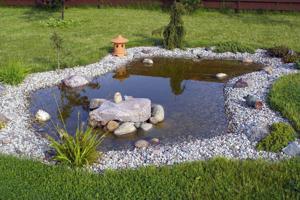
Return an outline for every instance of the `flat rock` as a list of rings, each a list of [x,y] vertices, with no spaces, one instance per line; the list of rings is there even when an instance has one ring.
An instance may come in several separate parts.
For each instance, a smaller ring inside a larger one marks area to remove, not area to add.
[[[147,148],[150,144],[148,141],[144,140],[141,139],[141,140],[136,141],[135,143],[135,147],[138,148]]]
[[[142,123],[140,127],[143,131],[148,131],[152,129],[153,128],[153,124],[149,123]]]
[[[294,141],[294,142],[289,143],[289,145],[283,149],[283,152],[288,155],[293,156],[299,156],[300,154],[300,144],[298,142]]]
[[[132,98],[134,99],[129,99],[116,104],[110,101],[105,101],[100,107],[95,110],[91,111],[89,115],[91,121],[101,122],[102,121],[111,121],[113,120],[123,122],[143,122],[148,120],[151,116],[151,102],[149,99],[141,98]]]
[[[122,124],[114,131],[114,133],[116,136],[120,136],[132,133],[136,131],[136,126],[135,128],[134,123],[130,122],[126,122]]]
[[[74,76],[71,76],[67,78],[62,81],[64,85],[71,88],[75,88],[82,87],[90,83],[89,82],[85,77],[77,75],[72,75]]]

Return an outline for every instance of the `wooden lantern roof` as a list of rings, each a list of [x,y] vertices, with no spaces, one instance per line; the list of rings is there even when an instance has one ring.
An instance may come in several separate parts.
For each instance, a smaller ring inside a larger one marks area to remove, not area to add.
[[[121,44],[129,42],[127,41],[129,40],[125,38],[120,35],[119,36],[111,40],[111,42],[118,44]]]

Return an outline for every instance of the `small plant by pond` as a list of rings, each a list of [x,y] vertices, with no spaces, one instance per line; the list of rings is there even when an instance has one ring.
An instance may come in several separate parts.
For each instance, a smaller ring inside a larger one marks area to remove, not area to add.
[[[58,134],[60,139],[57,141],[50,136],[48,137],[50,141],[50,146],[55,149],[56,153],[53,159],[61,163],[69,165],[75,167],[81,167],[87,165],[93,164],[101,156],[101,152],[97,150],[101,144],[106,134],[100,136],[91,128],[87,128],[85,129],[81,126],[77,128],[75,135],[71,135],[64,129],[57,129]]]
[[[260,150],[275,152],[280,152],[283,148],[287,146],[289,142],[294,141],[296,138],[296,133],[294,129],[289,124],[280,122],[281,123],[276,123],[272,124],[271,129],[271,131],[269,135],[260,141],[257,145],[257,149]]]
[[[27,75],[29,73],[30,69],[24,67],[24,65],[19,61],[9,61],[7,64],[1,67],[0,68],[0,82],[1,82],[12,85],[17,85],[23,81]]]
[[[230,52],[237,53],[237,52],[244,53],[244,52],[253,53],[255,52],[255,49],[253,47],[239,43],[240,42],[234,42],[231,41],[227,42],[219,43],[216,45],[216,49],[214,51],[218,53]]]
[[[53,33],[50,38],[52,45],[55,51],[56,51],[57,66],[58,70],[60,67],[61,53],[63,49],[63,40],[61,36],[60,35],[59,36],[57,32],[53,32]]]
[[[293,63],[297,62],[300,58],[300,57],[299,53],[296,52],[286,46],[277,46],[275,47],[269,48],[267,51],[270,56],[275,57],[282,58],[282,60],[286,63]]]

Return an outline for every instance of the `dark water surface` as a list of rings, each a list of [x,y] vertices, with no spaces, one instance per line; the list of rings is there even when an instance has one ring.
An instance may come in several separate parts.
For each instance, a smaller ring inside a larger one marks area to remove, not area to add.
[[[221,72],[228,74],[229,78],[261,69],[261,66],[256,64],[245,64],[238,61],[218,60],[209,60],[195,61],[186,59],[154,58],[154,66],[145,66],[141,60],[135,61],[120,69],[113,73],[109,73],[93,80],[93,83],[80,90],[71,90],[58,86],[50,88],[38,90],[32,96],[30,109],[33,115],[38,109],[43,109],[49,113],[52,117],[54,124],[62,125],[59,115],[58,108],[60,109],[68,131],[74,133],[78,124],[78,113],[80,113],[80,121],[87,122],[89,110],[89,100],[93,98],[101,98],[112,99],[115,92],[121,92],[122,95],[144,98],[149,98],[154,103],[163,105],[165,109],[165,121],[157,126],[149,132],[145,133],[141,131],[124,138],[118,138],[111,134],[107,136],[102,146],[103,150],[121,149],[131,147],[134,142],[138,139],[143,138],[149,139],[155,137],[160,139],[162,143],[169,142],[171,143],[190,136],[197,138],[208,138],[227,133],[227,122],[224,110],[224,104],[223,89],[225,80],[218,80],[214,75]],[[42,134],[56,135],[52,121],[42,125],[33,123],[33,126]]]

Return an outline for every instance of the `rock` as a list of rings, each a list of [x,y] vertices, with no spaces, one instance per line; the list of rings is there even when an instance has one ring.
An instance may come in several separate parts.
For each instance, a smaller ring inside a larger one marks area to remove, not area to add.
[[[247,63],[253,63],[253,60],[249,58],[246,58],[242,60],[244,61],[242,62]]]
[[[116,121],[125,122],[143,122],[148,120],[151,116],[151,102],[149,99],[141,98],[134,98],[132,99],[123,101],[117,104],[110,101],[106,101],[98,108],[90,112],[89,117],[90,117],[90,121],[94,121],[98,122],[116,120]]]
[[[92,110],[96,109],[96,108],[100,107],[103,102],[107,100],[99,98],[98,98],[94,98],[90,100],[89,108]]]
[[[136,130],[136,129],[133,122],[126,122],[122,124],[114,131],[114,133],[116,136],[120,136],[135,132]]]
[[[153,125],[150,123],[142,123],[140,127],[143,131],[148,131],[153,128]]]
[[[153,105],[152,107],[152,111],[151,115],[157,122],[158,123],[163,121],[164,119],[164,110],[163,106],[159,105]]]
[[[126,96],[125,94],[124,99],[125,100],[129,100],[134,98],[131,96]]]
[[[150,123],[151,123],[155,125],[155,124],[159,123],[157,119],[153,117],[152,117],[149,119]]]
[[[116,92],[114,96],[114,102],[118,104],[119,103],[123,101],[121,93],[117,92]]]
[[[270,127],[266,124],[262,124],[264,123],[260,124],[252,124],[246,132],[246,136],[248,137],[249,141],[254,142],[258,142],[262,140],[264,138],[270,133],[269,128]]]
[[[72,75],[74,76],[70,76],[70,77],[63,80],[63,84],[68,87],[72,88],[76,88],[84,86],[88,84],[89,84],[89,82],[85,77],[77,75]]]
[[[138,148],[146,148],[151,144],[147,141],[142,139],[135,142],[135,147]]]
[[[146,57],[143,61],[144,64],[151,65],[154,63],[152,59],[147,58]]]
[[[138,122],[134,123],[134,124],[136,128],[140,128],[142,123],[141,122]]]
[[[273,68],[270,66],[266,67],[263,68],[263,69],[267,74],[271,75],[273,72]]]
[[[8,122],[10,121],[5,115],[1,114],[0,115],[0,129],[5,128]]]
[[[39,109],[41,110],[38,110],[35,116],[36,120],[40,121],[41,122],[45,122],[51,119],[50,113],[49,115],[46,111]]]
[[[152,138],[151,141],[152,144],[159,144],[160,142],[161,141],[157,138]]]
[[[259,110],[262,109],[263,105],[262,101],[258,100],[255,96],[251,95],[248,95],[243,98],[246,100],[246,104],[250,107],[252,107]]]
[[[0,85],[0,96],[4,93],[5,89],[5,88],[1,83]]]
[[[144,54],[150,54],[151,52],[151,50],[145,49],[144,48],[141,52]]]
[[[286,154],[292,156],[296,156],[298,155],[299,157],[300,153],[300,144],[298,142],[294,141],[294,142],[289,143],[287,147],[285,147],[282,151]]]
[[[241,78],[242,79],[240,79],[235,83],[233,87],[236,88],[244,88],[249,86],[248,82],[245,80]]]
[[[218,73],[217,75],[216,73],[216,78],[221,79],[219,80],[226,78],[228,75],[224,73]]]
[[[119,123],[115,121],[109,121],[107,125],[106,124],[107,129],[109,132],[113,132],[119,127]]]

